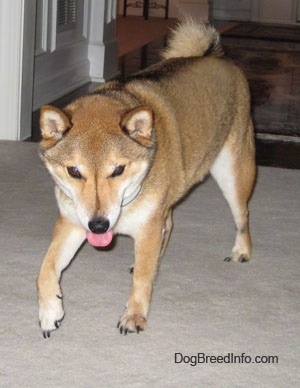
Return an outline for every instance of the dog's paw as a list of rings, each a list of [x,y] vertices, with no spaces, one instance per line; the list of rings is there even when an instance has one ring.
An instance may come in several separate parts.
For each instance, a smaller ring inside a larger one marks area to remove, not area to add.
[[[250,260],[250,256],[246,254],[240,253],[234,253],[230,256],[225,258],[224,261],[227,262],[239,262],[244,263],[249,261]]]
[[[51,332],[59,328],[60,324],[64,317],[64,312],[62,302],[62,295],[58,295],[53,299],[48,300],[45,302],[40,301],[39,312],[39,319],[40,325],[44,338],[49,338]]]
[[[121,334],[127,335],[129,333],[133,333],[135,332],[139,334],[139,332],[144,330],[146,326],[146,320],[147,319],[142,316],[137,314],[133,314],[125,313],[120,319],[117,326]]]

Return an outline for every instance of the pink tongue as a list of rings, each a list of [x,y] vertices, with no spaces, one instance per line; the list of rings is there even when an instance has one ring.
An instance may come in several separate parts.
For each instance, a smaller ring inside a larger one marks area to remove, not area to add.
[[[91,232],[87,232],[86,235],[88,241],[92,246],[99,247],[104,247],[108,246],[111,242],[113,238],[113,232],[112,230],[108,231],[108,232],[100,234],[96,234]]]

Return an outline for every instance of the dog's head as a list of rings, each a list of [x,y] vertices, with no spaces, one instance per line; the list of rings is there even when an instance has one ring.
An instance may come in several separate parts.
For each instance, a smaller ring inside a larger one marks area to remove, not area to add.
[[[153,111],[147,106],[138,106],[130,109],[119,102],[102,96],[93,95],[74,102],[63,110],[50,106],[42,106],[40,121],[42,136],[40,147],[40,155],[57,185],[56,195],[61,213],[73,223],[78,223],[86,229],[88,240],[94,245],[108,245],[112,238],[114,228],[124,207],[129,205],[139,194],[145,177],[150,169],[154,157],[155,147],[155,138],[153,126]]]

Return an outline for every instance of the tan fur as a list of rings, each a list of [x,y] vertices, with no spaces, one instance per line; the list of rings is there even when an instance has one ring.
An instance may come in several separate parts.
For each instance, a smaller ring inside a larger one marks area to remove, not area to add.
[[[64,314],[60,284],[61,273],[68,265],[92,229],[92,237],[109,237],[113,234],[128,234],[135,240],[135,260],[132,289],[124,312],[118,324],[121,333],[144,330],[146,324],[152,290],[152,283],[156,273],[158,261],[165,251],[172,227],[172,208],[192,187],[211,173],[219,185],[231,209],[237,230],[235,243],[231,255],[224,260],[244,262],[250,260],[251,246],[248,218],[248,202],[254,185],[255,175],[253,129],[250,114],[248,85],[242,72],[228,60],[220,57],[219,37],[213,29],[189,21],[176,31],[165,53],[167,59],[123,81],[113,81],[104,85],[95,93],[73,102],[63,110],[48,106],[43,107],[41,113],[41,127],[43,138],[40,147],[40,153],[56,184],[55,192],[60,213],[55,229],[52,242],[44,259],[38,279],[40,324],[45,337],[59,326]]]

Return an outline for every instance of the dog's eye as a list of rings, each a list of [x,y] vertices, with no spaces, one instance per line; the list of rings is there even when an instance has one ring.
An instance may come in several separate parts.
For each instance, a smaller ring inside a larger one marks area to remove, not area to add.
[[[82,177],[82,176],[77,167],[76,167],[70,166],[72,167],[67,167],[68,174],[73,178],[77,179],[81,179]]]
[[[124,172],[125,166],[126,165],[120,165],[118,166],[117,166],[111,175],[111,177],[115,177],[119,176]]]

